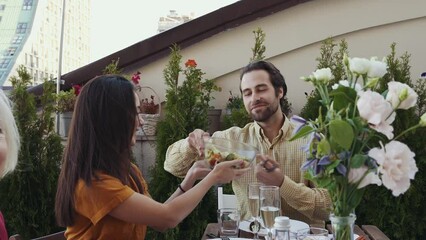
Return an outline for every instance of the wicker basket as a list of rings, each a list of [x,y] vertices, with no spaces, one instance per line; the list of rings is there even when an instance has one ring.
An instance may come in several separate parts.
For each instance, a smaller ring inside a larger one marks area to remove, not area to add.
[[[160,118],[161,114],[161,101],[158,94],[150,87],[145,86],[140,88],[141,90],[144,89],[148,89],[152,91],[155,95],[157,98],[159,106],[158,109],[158,113],[154,114],[150,114],[142,113],[141,114],[142,119],[143,117],[144,123],[142,127],[142,131],[148,136],[151,136],[156,134],[156,130],[157,124]]]
[[[144,123],[142,127],[142,129],[146,136],[147,135],[155,135],[156,133],[156,127],[158,122],[160,118],[160,114],[141,114],[142,117],[144,121]]]

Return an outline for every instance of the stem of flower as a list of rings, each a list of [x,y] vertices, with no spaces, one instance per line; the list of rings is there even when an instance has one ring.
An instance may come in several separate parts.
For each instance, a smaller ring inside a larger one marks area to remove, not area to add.
[[[418,125],[415,125],[405,130],[396,137],[395,136],[394,140],[398,140],[397,139],[402,136],[408,132],[413,130],[421,126],[419,125],[421,124],[416,124]]]

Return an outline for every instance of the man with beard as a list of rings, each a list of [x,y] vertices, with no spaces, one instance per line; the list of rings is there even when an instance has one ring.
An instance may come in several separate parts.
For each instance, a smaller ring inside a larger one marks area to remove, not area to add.
[[[239,179],[233,181],[232,186],[237,197],[243,220],[251,217],[248,210],[247,187],[249,183],[256,182],[280,187],[282,215],[311,224],[323,224],[328,218],[331,202],[327,189],[315,188],[304,178],[300,168],[306,160],[307,154],[300,149],[307,143],[307,139],[300,139],[289,142],[295,127],[283,113],[279,105],[284,104],[283,99],[287,92],[287,88],[284,78],[278,69],[271,63],[264,61],[255,61],[244,67],[240,76],[240,89],[242,93],[244,104],[246,109],[254,121],[241,128],[237,127],[232,127],[226,130],[215,132],[212,137],[226,138],[246,143],[257,147],[260,155],[256,159],[257,163],[253,171],[249,172]],[[210,137],[208,133],[199,128],[189,134],[188,138],[179,141],[171,145],[168,149],[164,166],[165,170],[179,177],[183,177],[195,160],[203,159],[204,140]]]

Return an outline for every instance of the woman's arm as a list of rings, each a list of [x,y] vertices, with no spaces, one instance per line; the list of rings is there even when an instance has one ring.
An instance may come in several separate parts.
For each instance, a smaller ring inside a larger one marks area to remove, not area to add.
[[[214,184],[221,183],[227,183],[241,176],[250,169],[236,169],[235,166],[239,166],[243,160],[234,160],[227,162],[223,162],[215,166],[214,168],[205,178],[192,188],[191,188],[183,194],[173,197],[163,204],[159,203],[152,199],[141,194],[135,193],[121,204],[110,212],[110,215],[121,220],[132,223],[143,224],[151,226],[159,230],[164,230],[168,228],[173,228],[192,212],[207,192]]]
[[[207,162],[208,161],[201,160],[194,162],[194,163],[191,167],[180,185],[181,187],[185,192],[192,188],[197,180],[203,179],[205,177],[211,172],[211,169]],[[169,197],[165,203],[167,203],[171,201],[171,200],[184,193],[181,189],[177,188],[175,192]]]

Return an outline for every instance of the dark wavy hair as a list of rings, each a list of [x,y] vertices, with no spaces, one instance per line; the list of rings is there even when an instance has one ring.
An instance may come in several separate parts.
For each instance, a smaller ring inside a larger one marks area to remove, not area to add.
[[[277,68],[271,63],[266,61],[260,60],[259,61],[255,61],[250,63],[242,69],[242,71],[240,75],[240,84],[244,74],[256,70],[263,70],[267,72],[270,78],[271,83],[274,87],[276,96],[278,96],[278,92],[279,88],[282,88],[284,93],[282,98],[280,99],[280,103],[281,107],[284,107],[285,103],[284,97],[286,96],[287,90],[287,86],[285,80],[283,76]],[[240,89],[241,91],[241,86]]]
[[[65,150],[56,194],[55,211],[59,226],[71,226],[74,222],[75,213],[74,202],[75,188],[80,178],[89,186],[96,176],[95,172],[100,171],[119,179],[125,184],[129,185],[129,174],[134,177],[136,172],[130,167],[131,151],[131,139],[135,130],[135,121],[137,114],[135,99],[134,86],[129,80],[117,75],[105,75],[94,78],[84,85],[76,103],[69,133],[68,141]]]

